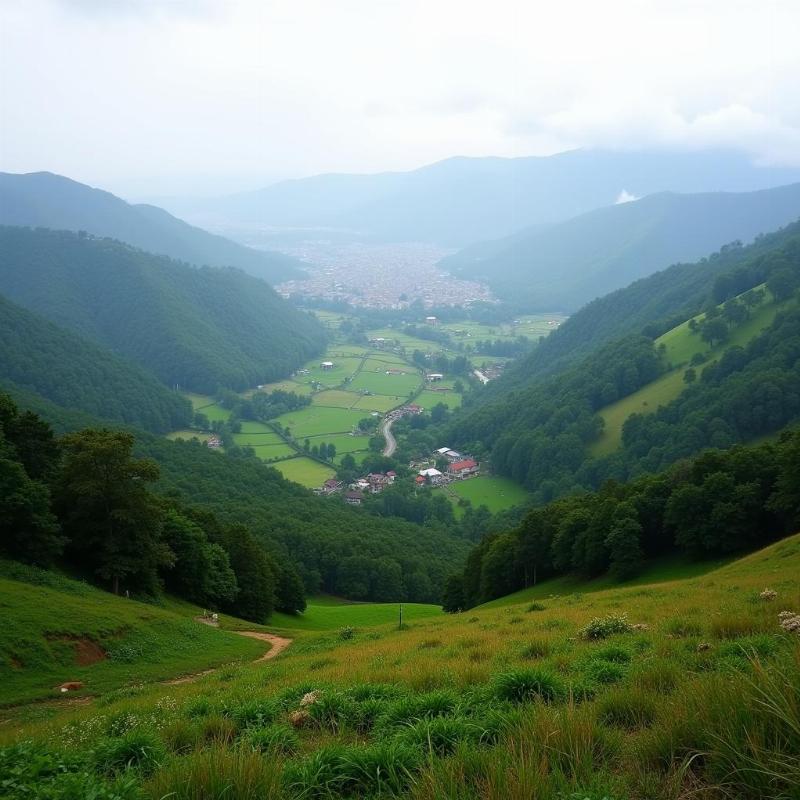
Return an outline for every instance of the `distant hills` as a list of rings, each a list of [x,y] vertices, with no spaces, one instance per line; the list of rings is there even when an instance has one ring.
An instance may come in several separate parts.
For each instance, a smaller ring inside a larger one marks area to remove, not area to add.
[[[97,239],[85,234],[18,227],[0,227],[0,295],[140,364],[170,386],[208,393],[223,387],[240,390],[281,378],[324,348],[325,332],[316,319],[285,302],[263,281],[235,269],[198,268],[142,251],[110,239]]]
[[[261,190],[201,201],[166,201],[175,212],[204,225],[234,228],[250,226],[303,229],[320,236],[320,229],[346,231],[356,238],[377,238],[386,241],[426,241],[455,247],[506,236],[531,225],[552,225],[615,202],[623,191],[638,197],[664,191],[691,193],[714,191],[746,192],[800,181],[800,170],[753,166],[744,155],[726,152],[680,153],[652,152],[615,152],[578,150],[545,157],[507,158],[452,158],[411,171],[370,175],[330,174],[280,182]]]
[[[82,230],[97,236],[113,238],[150,252],[165,255],[200,266],[234,266],[273,283],[299,276],[301,265],[297,260],[279,253],[258,251],[188,224],[155,206],[130,204],[112,194],[48,172],[24,174],[0,173],[0,225],[39,227],[77,231]]]
[[[692,261],[734,240],[750,241],[759,233],[774,230],[800,218],[800,188],[799,184],[746,193],[656,194],[638,200],[595,210],[556,225],[519,232],[507,238],[475,245],[442,260],[441,266],[460,277],[486,281],[499,297],[530,310],[575,310],[588,302],[674,263]]]

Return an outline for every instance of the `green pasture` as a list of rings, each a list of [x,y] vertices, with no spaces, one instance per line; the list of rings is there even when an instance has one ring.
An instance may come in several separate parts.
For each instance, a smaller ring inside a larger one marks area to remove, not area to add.
[[[309,441],[311,446],[323,443],[332,444],[336,447],[337,455],[341,455],[345,453],[351,453],[368,450],[369,444],[369,437],[361,435],[353,436],[346,434],[323,434],[313,437],[309,437]],[[300,442],[301,446],[305,443]]]
[[[270,618],[269,627],[277,629],[317,631],[333,630],[349,627],[357,628],[396,624],[399,622],[400,603],[331,603],[326,601],[319,604],[312,597],[305,612],[297,615],[288,615],[277,612]],[[403,603],[402,607],[404,624],[431,618],[444,616],[440,606],[431,604]]]
[[[521,486],[512,480],[504,477],[494,476],[480,476],[461,481],[455,481],[435,491],[443,492],[452,502],[457,503],[459,499],[469,500],[475,508],[485,505],[493,514],[529,501],[530,494]],[[457,513],[461,511],[456,504]]]
[[[367,334],[369,338],[376,338],[383,337],[392,344],[394,343],[398,346],[406,349],[410,356],[411,351],[418,349],[424,352],[437,352],[443,349],[441,345],[436,342],[420,339],[406,334],[399,330],[384,328],[386,329],[370,330]]]
[[[442,403],[450,409],[458,408],[461,404],[462,399],[461,395],[453,391],[443,392],[428,391],[421,392],[415,399],[414,402],[422,407],[427,411],[440,403]]]
[[[291,392],[300,395],[307,395],[311,393],[312,389],[309,383],[304,383],[291,379],[285,380],[263,385],[259,391],[267,393],[280,390],[280,391]]]
[[[370,391],[374,394],[387,395],[397,397],[406,397],[420,387],[422,380],[418,373],[410,372],[403,374],[388,374],[384,371],[372,372],[362,370],[349,385],[352,389],[359,391]]]
[[[328,479],[334,476],[334,470],[310,458],[304,457],[297,457],[277,462],[274,466],[286,479],[297,483],[309,488],[315,488],[320,486]]]
[[[221,421],[225,421],[229,419],[231,415],[231,411],[216,403],[214,403],[197,410],[201,413],[205,415],[210,422]]]
[[[309,375],[297,374],[294,379],[301,383],[318,382],[325,386],[338,386],[357,371],[361,364],[361,359],[353,357],[338,358],[325,355],[304,365],[304,369],[308,369]],[[324,369],[320,366],[323,361],[333,361],[333,367],[329,369]]]
[[[355,393],[341,390],[330,389],[319,392],[313,395],[312,400],[312,404],[316,406],[322,406],[346,408],[352,407],[359,400],[359,395]]]
[[[364,411],[317,406],[312,406],[282,415],[273,421],[283,428],[289,428],[294,438],[300,440],[304,438],[323,434],[348,433],[365,415]]]
[[[385,413],[400,405],[408,401],[407,396],[369,395],[364,395],[359,397],[353,408],[361,409],[365,412],[370,412],[375,411]]]
[[[210,396],[189,392],[181,392],[182,395],[191,402],[192,407],[194,411],[197,411],[215,403],[214,398]]]

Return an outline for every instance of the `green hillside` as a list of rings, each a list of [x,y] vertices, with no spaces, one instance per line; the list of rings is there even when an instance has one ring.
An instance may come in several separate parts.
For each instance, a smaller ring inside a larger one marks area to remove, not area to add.
[[[602,435],[590,446],[589,453],[594,456],[604,456],[615,451],[622,443],[622,429],[626,420],[634,413],[647,414],[652,413],[676,399],[687,387],[684,378],[686,368],[694,355],[701,354],[705,359],[697,371],[704,365],[716,361],[723,352],[731,347],[743,347],[772,324],[779,312],[788,308],[793,301],[782,303],[770,302],[771,298],[764,285],[753,288],[766,291],[765,301],[744,321],[733,328],[725,342],[712,346],[691,330],[689,319],[673,328],[655,340],[656,347],[664,346],[664,356],[668,364],[675,367],[646,386],[598,411],[604,422]],[[705,313],[691,318],[697,323],[702,323]]]
[[[80,681],[84,685],[79,693],[97,695],[126,686],[162,680],[236,661],[252,660],[266,651],[263,643],[200,624],[191,618],[202,610],[189,606],[183,607],[183,614],[153,605],[114,596],[85,584],[49,572],[0,561],[0,603],[5,621],[0,632],[0,678],[3,686],[0,703],[6,705],[61,695],[57,687],[64,682]]]
[[[0,229],[0,291],[13,301],[141,364],[168,385],[206,393],[213,392],[223,385],[238,391],[283,377],[324,347],[325,332],[315,319],[284,302],[265,282],[234,269],[196,268],[135,249],[115,241],[71,233],[8,227]]]
[[[65,798],[67,786],[80,786],[83,797],[114,789],[121,798],[271,797],[276,800],[387,797],[422,800],[452,797],[488,800],[588,798],[653,798],[679,800],[687,796],[794,799],[799,773],[797,639],[778,612],[800,610],[800,536],[793,536],[743,559],[695,577],[545,597],[534,606],[528,601],[417,621],[406,629],[356,627],[349,636],[309,632],[273,661],[230,668],[182,686],[147,685],[79,706],[51,707],[36,714],[25,708],[5,712],[13,724],[0,727],[0,762],[11,776],[12,797],[23,797],[34,789]]]
[[[27,174],[0,173],[0,225],[39,227],[57,230],[85,231],[96,236],[113,238],[144,250],[201,266],[236,267],[274,283],[301,275],[302,266],[299,261],[279,253],[255,250],[188,224],[157,207],[150,205],[132,205],[111,194],[51,173],[38,172]]]
[[[80,410],[93,415],[137,426],[152,432],[165,432],[190,424],[192,417],[190,404],[162,384],[142,367],[119,356],[14,304],[0,296],[0,385],[9,388],[14,386],[35,392],[62,407]]]

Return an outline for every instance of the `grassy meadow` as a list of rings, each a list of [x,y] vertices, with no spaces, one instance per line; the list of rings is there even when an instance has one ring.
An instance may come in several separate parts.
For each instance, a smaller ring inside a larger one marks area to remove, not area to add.
[[[681,578],[681,565],[661,565],[663,581],[561,593],[555,582],[536,600],[482,607],[459,614],[412,618],[402,630],[373,608],[323,599],[307,615],[343,627],[298,630],[290,648],[273,661],[226,667],[190,683],[174,686],[147,683],[100,696],[85,705],[23,707],[6,711],[13,724],[0,727],[0,761],[20,791],[33,784],[63,798],[67,783],[125,798],[367,798],[536,800],[726,800],[796,800],[800,774],[800,636],[778,624],[780,611],[800,612],[800,537],[796,536],[704,574]]]
[[[511,479],[499,476],[481,476],[461,481],[455,481],[442,488],[434,491],[444,491],[446,496],[454,503],[457,516],[461,511],[457,503],[461,499],[469,500],[474,508],[484,505],[493,513],[501,511],[526,502],[530,497],[527,491]]]
[[[332,468],[305,456],[301,456],[279,461],[271,465],[286,478],[308,488],[320,487],[325,481],[334,476],[335,472]]]

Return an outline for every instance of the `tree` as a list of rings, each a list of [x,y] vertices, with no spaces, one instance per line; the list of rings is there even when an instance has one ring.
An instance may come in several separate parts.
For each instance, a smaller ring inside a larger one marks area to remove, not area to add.
[[[55,504],[65,532],[70,539],[69,554],[77,562],[92,569],[101,579],[110,582],[114,592],[119,593],[121,580],[133,588],[151,592],[158,590],[158,569],[172,564],[174,556],[161,537],[163,520],[162,508],[147,487],[160,475],[157,464],[153,460],[132,458],[133,435],[119,431],[87,429],[64,437],[62,441],[64,456],[61,471],[55,486]]]
[[[703,340],[707,342],[713,347],[715,343],[720,343],[726,340],[728,336],[728,327],[722,319],[715,318],[705,322],[702,326],[701,333]]]
[[[266,622],[275,607],[276,577],[266,552],[245,526],[237,524],[229,527],[225,532],[225,548],[228,552],[231,566],[236,576],[239,592],[234,601],[225,604],[223,608],[243,618],[259,623]]]
[[[695,368],[689,368],[684,372],[683,381],[687,384],[691,384],[695,382],[697,378],[697,374]]]
[[[643,565],[644,557],[641,544],[642,527],[638,520],[636,510],[630,503],[620,503],[615,510],[613,523],[605,542],[610,554],[610,563],[609,570],[612,576],[618,580],[626,580],[633,577],[640,572]]]
[[[284,562],[277,565],[276,610],[289,614],[294,614],[306,610],[306,603],[304,585],[297,571],[291,563]]]
[[[464,595],[464,582],[462,576],[456,574],[448,577],[445,583],[442,595],[442,607],[445,612],[454,613],[462,611],[466,606]]]
[[[777,302],[781,302],[789,298],[795,291],[798,287],[798,280],[794,271],[788,268],[781,268],[772,272],[767,281],[767,288],[771,293]]]

